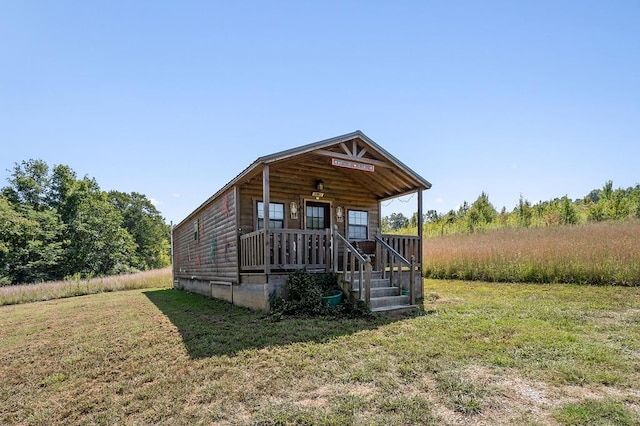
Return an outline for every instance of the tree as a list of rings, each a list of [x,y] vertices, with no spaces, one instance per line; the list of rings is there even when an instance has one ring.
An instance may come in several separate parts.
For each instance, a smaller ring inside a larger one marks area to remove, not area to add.
[[[131,260],[135,255],[136,245],[131,235],[123,226],[123,218],[119,211],[109,201],[106,194],[100,190],[95,180],[85,178],[76,182],[75,186],[67,195],[61,204],[61,208],[67,221],[67,238],[69,242],[66,253],[66,266],[69,273],[108,275],[131,271]]]
[[[560,208],[560,218],[561,224],[567,225],[570,224],[576,224],[578,221],[577,211],[575,206],[567,196],[566,196],[561,199]]]
[[[0,218],[0,262],[0,283],[29,282],[60,278],[77,273],[84,275],[106,275],[165,266],[169,263],[168,227],[156,209],[144,195],[136,193],[127,194],[115,193],[113,199],[101,190],[96,180],[88,177],[79,180],[74,171],[65,165],[55,166],[52,171],[46,163],[40,160],[29,160],[15,165],[7,187],[1,189]]]
[[[123,217],[123,225],[132,236],[136,244],[135,266],[139,269],[145,270],[164,267],[168,265],[170,261],[169,257],[170,245],[168,236],[170,231],[160,213],[145,195],[135,192],[129,194],[111,190],[108,195],[110,201]]]
[[[441,216],[440,220],[441,224],[440,235],[444,235],[444,230],[446,225],[451,225],[455,223],[457,219],[457,215],[455,211],[454,210],[450,210],[446,215],[442,216]]]
[[[597,222],[605,220],[606,216],[605,207],[603,202],[593,202],[588,204],[588,216],[589,220],[595,221]]]
[[[531,225],[532,213],[531,205],[528,200],[524,200],[522,194],[521,194],[519,199],[519,203],[517,208],[518,218],[519,225],[523,227],[528,227]]]
[[[488,195],[483,191],[476,201],[470,207],[466,215],[468,229],[471,233],[477,228],[491,223],[497,218],[497,212],[494,207],[489,201]]]
[[[427,210],[424,217],[426,223],[427,222],[437,222],[441,217],[436,210],[430,209],[432,210]],[[416,216],[417,218],[417,213]]]
[[[613,181],[607,181],[602,189],[594,190],[587,196],[588,216],[589,220],[596,221],[600,221],[612,219],[619,220],[631,217],[640,217],[640,189],[638,185],[635,187],[613,189]]]
[[[462,216],[466,215],[470,208],[468,202],[465,200],[460,206],[457,213],[458,216]]]
[[[49,167],[43,160],[33,160],[24,161],[20,164],[15,163],[12,175],[8,180],[10,185],[4,188],[3,192],[9,201],[16,205],[29,205],[35,210],[42,210],[47,207],[47,203],[49,186]]]
[[[391,230],[397,230],[399,229],[408,227],[409,223],[409,220],[401,213],[392,213],[388,218],[388,225]]]
[[[414,228],[418,226],[418,216],[417,212],[414,212],[409,220],[408,226]],[[424,218],[424,215],[423,216]]]
[[[63,248],[59,238],[64,226],[52,210],[34,210],[32,206],[27,204],[14,205],[4,196],[0,196],[0,266],[0,285],[43,281],[61,278],[56,267],[63,258]]]
[[[51,188],[49,192],[48,203],[49,206],[57,210],[65,222],[69,219],[70,211],[69,199],[78,185],[78,180],[75,172],[65,165],[58,165],[54,167],[50,181]]]

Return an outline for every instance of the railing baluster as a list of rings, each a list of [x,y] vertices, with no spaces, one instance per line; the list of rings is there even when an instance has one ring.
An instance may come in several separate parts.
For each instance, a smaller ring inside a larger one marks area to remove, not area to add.
[[[326,272],[330,272],[331,270],[331,266],[330,262],[332,258],[331,255],[332,244],[331,243],[331,231],[328,227],[324,236],[325,257],[326,261]]]
[[[365,288],[365,302],[369,305],[370,305],[371,295],[371,276],[372,270],[371,261],[369,256],[366,257],[366,262],[364,266],[365,268],[365,275],[364,280],[367,284]],[[362,278],[362,273],[361,276]]]
[[[415,304],[415,257],[413,254],[411,257],[411,262],[409,278],[410,279],[409,292],[410,304],[413,305]]]
[[[360,261],[358,266],[359,266],[358,270],[359,274],[359,299],[362,300],[362,290],[365,282],[364,271],[364,265]],[[365,287],[365,289],[365,301],[366,299],[366,293],[367,291]]]
[[[393,288],[395,282],[394,278],[395,274],[395,259],[394,257],[390,257],[390,284]]]
[[[364,299],[368,305],[370,301],[371,276],[370,272],[371,264],[370,259],[366,259],[357,251],[355,247],[338,232],[337,226],[334,227],[332,243],[334,254],[334,271],[338,272],[339,268],[338,261],[339,257],[337,253],[341,244],[343,248],[343,265],[342,270],[343,276],[343,280],[347,281],[347,273],[350,275],[349,280],[349,292],[353,291],[353,286],[356,279],[356,272],[358,279],[358,300],[363,300],[363,290],[364,292]]]
[[[401,290],[403,282],[403,276],[407,276],[403,270],[403,266],[408,268],[409,282],[409,298],[412,305],[415,303],[415,281],[416,265],[414,251],[416,246],[419,242],[419,238],[413,237],[384,235],[380,236],[376,235],[374,238],[379,242],[381,251],[385,260],[389,259],[389,272],[391,286],[397,279],[398,286]],[[407,260],[408,256],[412,261]],[[396,266],[397,268],[397,276],[396,273]]]

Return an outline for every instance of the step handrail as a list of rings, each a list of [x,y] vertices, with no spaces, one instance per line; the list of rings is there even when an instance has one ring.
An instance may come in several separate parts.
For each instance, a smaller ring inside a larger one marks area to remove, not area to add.
[[[367,262],[366,261],[366,258],[361,254],[358,251],[352,244],[339,233],[336,228],[335,232],[335,236],[344,244],[347,249],[355,255],[357,259],[363,263]]]
[[[408,266],[410,270],[409,275],[409,293],[410,303],[412,306],[415,302],[415,259],[414,255],[411,255],[411,261],[408,260],[386,242],[377,235],[374,235],[374,239],[381,244],[382,248],[386,249],[390,254],[402,264]],[[390,271],[391,275],[390,280],[390,284],[393,285],[393,275],[394,261],[390,266]],[[402,271],[400,266],[399,270],[400,280],[402,276]],[[401,281],[398,286],[401,287]],[[384,265],[382,265],[384,270]]]
[[[412,263],[408,260],[404,258],[401,254],[382,239],[377,235],[374,235],[375,240],[377,241],[395,257],[397,257],[400,262],[405,264],[406,266],[411,267]]]
[[[347,263],[347,257],[350,253],[358,262],[359,281],[358,290],[358,299],[362,301],[362,290],[364,285],[365,295],[365,302],[370,306],[371,288],[371,271],[372,269],[370,256],[366,255],[364,256],[343,236],[339,233],[337,224],[335,225],[334,232],[334,272],[338,273],[338,242],[342,243],[345,249],[343,256],[343,280],[346,281]],[[350,284],[352,288],[355,272],[355,266],[352,262],[351,279]]]

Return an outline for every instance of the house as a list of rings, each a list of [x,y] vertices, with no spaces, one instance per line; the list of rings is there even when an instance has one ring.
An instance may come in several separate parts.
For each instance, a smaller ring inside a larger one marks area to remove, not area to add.
[[[432,185],[393,156],[360,131],[355,132],[305,145],[259,158],[174,227],[172,233],[173,278],[175,287],[225,300],[237,305],[267,311],[271,294],[281,295],[288,274],[299,269],[315,272],[334,272],[340,274],[346,291],[370,304],[372,310],[389,310],[413,305],[415,299],[422,296],[422,193]],[[414,193],[416,197],[419,226],[417,236],[381,235],[381,203],[393,198]]]

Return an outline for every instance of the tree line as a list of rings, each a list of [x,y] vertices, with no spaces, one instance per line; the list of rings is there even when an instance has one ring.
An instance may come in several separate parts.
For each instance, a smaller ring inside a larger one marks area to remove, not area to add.
[[[558,225],[569,225],[610,220],[640,219],[640,184],[633,187],[614,189],[612,181],[607,181],[601,189],[595,189],[581,199],[572,200],[566,196],[551,200],[532,203],[521,196],[517,205],[510,212],[504,207],[498,212],[489,200],[489,196],[483,192],[473,203],[463,202],[459,208],[442,214],[434,210],[428,210],[424,216],[424,231],[427,236],[467,233],[503,228],[528,227],[540,227]],[[418,225],[417,214],[409,218],[400,213],[393,213],[382,219],[383,232],[414,232]]]
[[[30,160],[15,164],[8,181],[8,185],[0,190],[0,285],[58,280],[73,277],[105,276],[164,267],[170,264],[170,229],[159,212],[146,196],[136,192],[102,191],[95,179],[87,177],[79,178],[71,168],[65,165],[57,165],[51,169],[43,160]]]

